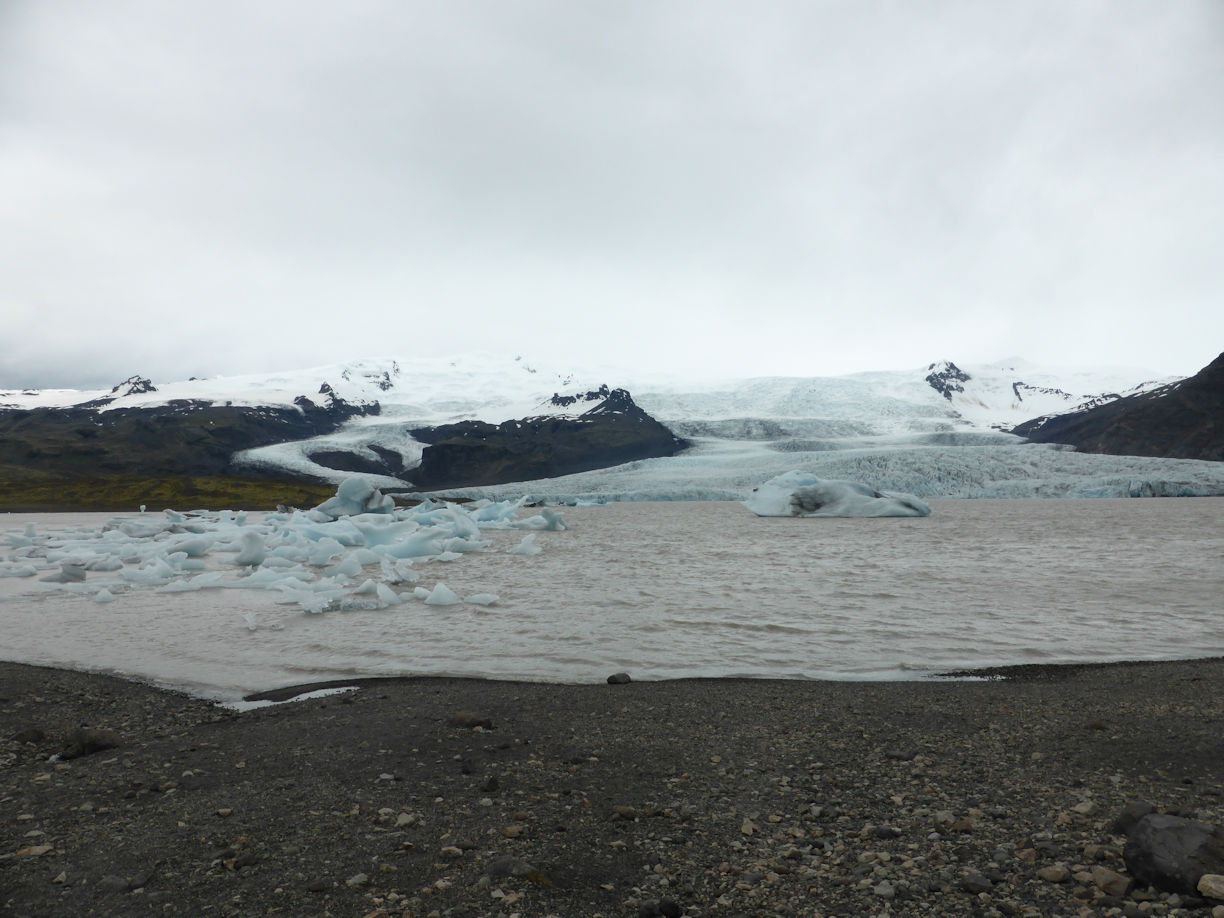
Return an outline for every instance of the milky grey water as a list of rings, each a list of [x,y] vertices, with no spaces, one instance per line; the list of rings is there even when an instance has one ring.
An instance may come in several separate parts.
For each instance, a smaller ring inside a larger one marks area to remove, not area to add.
[[[955,668],[1017,663],[1182,658],[1224,654],[1224,499],[932,501],[933,516],[920,519],[758,519],[736,503],[624,503],[564,510],[570,531],[538,533],[541,554],[526,557],[504,553],[523,537],[520,532],[489,532],[493,547],[452,562],[432,561],[415,566],[426,588],[441,580],[461,595],[496,592],[497,605],[436,607],[413,601],[389,609],[313,614],[273,603],[273,596],[244,590],[206,590],[190,593],[130,592],[107,604],[29,580],[0,579],[0,659],[123,673],[228,699],[258,689],[354,675],[449,674],[594,683],[621,669],[640,679],[715,676],[858,679],[913,678]],[[97,526],[111,515],[0,515],[0,533],[18,530],[33,519],[40,530],[81,523]]]

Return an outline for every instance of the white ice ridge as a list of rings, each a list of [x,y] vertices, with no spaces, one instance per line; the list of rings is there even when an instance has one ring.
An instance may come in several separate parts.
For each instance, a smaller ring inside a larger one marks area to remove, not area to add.
[[[99,603],[118,602],[133,592],[187,593],[218,588],[277,593],[276,604],[296,605],[309,613],[386,609],[422,599],[430,605],[470,604],[488,606],[498,602],[495,593],[476,593],[462,600],[441,582],[429,590],[415,586],[420,577],[413,564],[430,560],[457,560],[491,545],[481,534],[489,529],[526,531],[525,544],[533,544],[537,532],[566,530],[562,515],[552,510],[519,518],[525,500],[479,501],[466,505],[428,500],[413,508],[397,508],[392,500],[361,477],[343,481],[335,496],[312,510],[270,513],[256,519],[244,512],[176,511],[115,518],[99,527],[40,533],[33,525],[0,536],[0,578],[32,578],[41,591],[65,591],[86,596]],[[260,626],[254,612],[245,612],[246,626],[255,631]]]
[[[742,503],[758,516],[804,517],[924,517],[930,515],[931,509],[927,504],[910,494],[880,491],[859,482],[821,479],[809,473],[797,470],[776,476],[754,490],[751,497]]]

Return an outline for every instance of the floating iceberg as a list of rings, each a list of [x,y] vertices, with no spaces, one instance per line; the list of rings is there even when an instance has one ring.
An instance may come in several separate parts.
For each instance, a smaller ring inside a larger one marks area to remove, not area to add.
[[[416,596],[430,605],[456,605],[465,601],[443,583],[401,594],[392,587],[415,583],[420,577],[412,562],[457,561],[494,545],[485,532],[503,531],[502,544],[517,530],[527,530],[520,545],[538,552],[537,533],[565,530],[563,517],[552,510],[518,519],[524,500],[484,502],[472,507],[430,501],[413,508],[400,508],[363,478],[352,478],[339,485],[337,495],[312,510],[268,513],[249,520],[243,513],[166,510],[162,518],[115,519],[97,529],[42,534],[29,525],[23,533],[0,533],[0,578],[38,578],[38,591],[86,592],[98,603],[124,600],[133,592],[192,593],[213,589],[248,590],[278,594],[272,602],[297,606],[309,613],[391,609]],[[496,593],[474,593],[468,601],[479,606],[499,602]],[[252,609],[240,609],[249,630],[261,630]]]
[[[742,503],[758,516],[806,517],[926,517],[932,512],[927,504],[912,495],[895,492],[881,492],[859,482],[821,479],[807,472],[791,471],[771,479],[754,490],[751,497]]]

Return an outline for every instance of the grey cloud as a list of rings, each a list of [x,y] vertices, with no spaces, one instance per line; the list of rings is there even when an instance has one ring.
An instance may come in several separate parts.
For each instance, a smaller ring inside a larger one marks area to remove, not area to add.
[[[477,328],[482,346],[572,348],[575,358],[728,365],[750,372],[826,372],[918,365],[942,355],[970,362],[1019,353],[1039,361],[1136,364],[1191,373],[1224,347],[1217,268],[1224,212],[1221,15],[1218,4],[906,3],[415,3],[22,3],[0,14],[0,193],[8,216],[0,225],[0,308],[7,327],[0,349],[0,385],[79,384],[130,372],[218,372],[343,358],[441,341],[458,350]],[[1136,335],[1133,329],[1157,321],[1164,327],[1197,325],[1196,335]],[[834,337],[837,350],[814,361],[803,346]]]

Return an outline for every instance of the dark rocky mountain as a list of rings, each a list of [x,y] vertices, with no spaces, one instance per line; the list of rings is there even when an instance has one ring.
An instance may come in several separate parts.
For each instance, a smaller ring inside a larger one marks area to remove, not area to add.
[[[131,476],[158,477],[232,474],[232,455],[239,450],[329,433],[354,416],[379,413],[378,404],[353,405],[330,393],[324,393],[323,405],[299,395],[296,408],[235,406],[183,400],[156,407],[113,408],[105,411],[90,404],[66,408],[0,409],[0,474],[12,474],[23,469],[70,480],[85,477]],[[243,477],[251,477],[253,471],[243,469]]]
[[[94,485],[112,489],[122,479],[142,494],[154,480],[216,478],[287,480],[296,477],[285,469],[234,464],[235,453],[263,446],[332,434],[352,417],[381,414],[379,402],[349,403],[324,381],[315,397],[297,396],[292,406],[238,406],[201,400],[179,399],[153,406],[107,407],[126,395],[157,391],[150,381],[135,375],[94,400],[62,408],[0,408],[0,505],[36,506],[39,500],[29,500],[34,488],[53,495],[57,487]],[[580,416],[544,416],[493,424],[471,421],[413,430],[412,435],[426,444],[420,467],[406,469],[398,452],[372,444],[360,451],[321,447],[309,454],[312,461],[335,471],[389,475],[418,490],[512,482],[591,470],[638,459],[673,455],[688,445],[638,407],[626,390],[603,387],[575,396],[553,396],[552,407],[575,410],[590,405]]]
[[[413,438],[427,444],[419,466],[405,473],[419,490],[499,484],[560,476],[642,459],[673,456],[689,445],[641,409],[625,389],[603,388],[576,398],[580,402],[593,401],[592,395],[602,400],[577,417],[545,416],[493,424],[475,420],[412,430]],[[553,402],[564,408],[573,405],[573,400],[558,401],[555,395]]]
[[[1089,409],[1034,419],[1017,426],[1011,431],[1033,441],[1069,444],[1084,452],[1224,461],[1224,353],[1194,376],[1142,394],[1126,397]]]
[[[931,387],[951,403],[953,393],[964,393],[963,383],[970,380],[971,376],[950,361],[945,360],[938,363],[933,363],[928,366],[928,374],[924,379]]]

